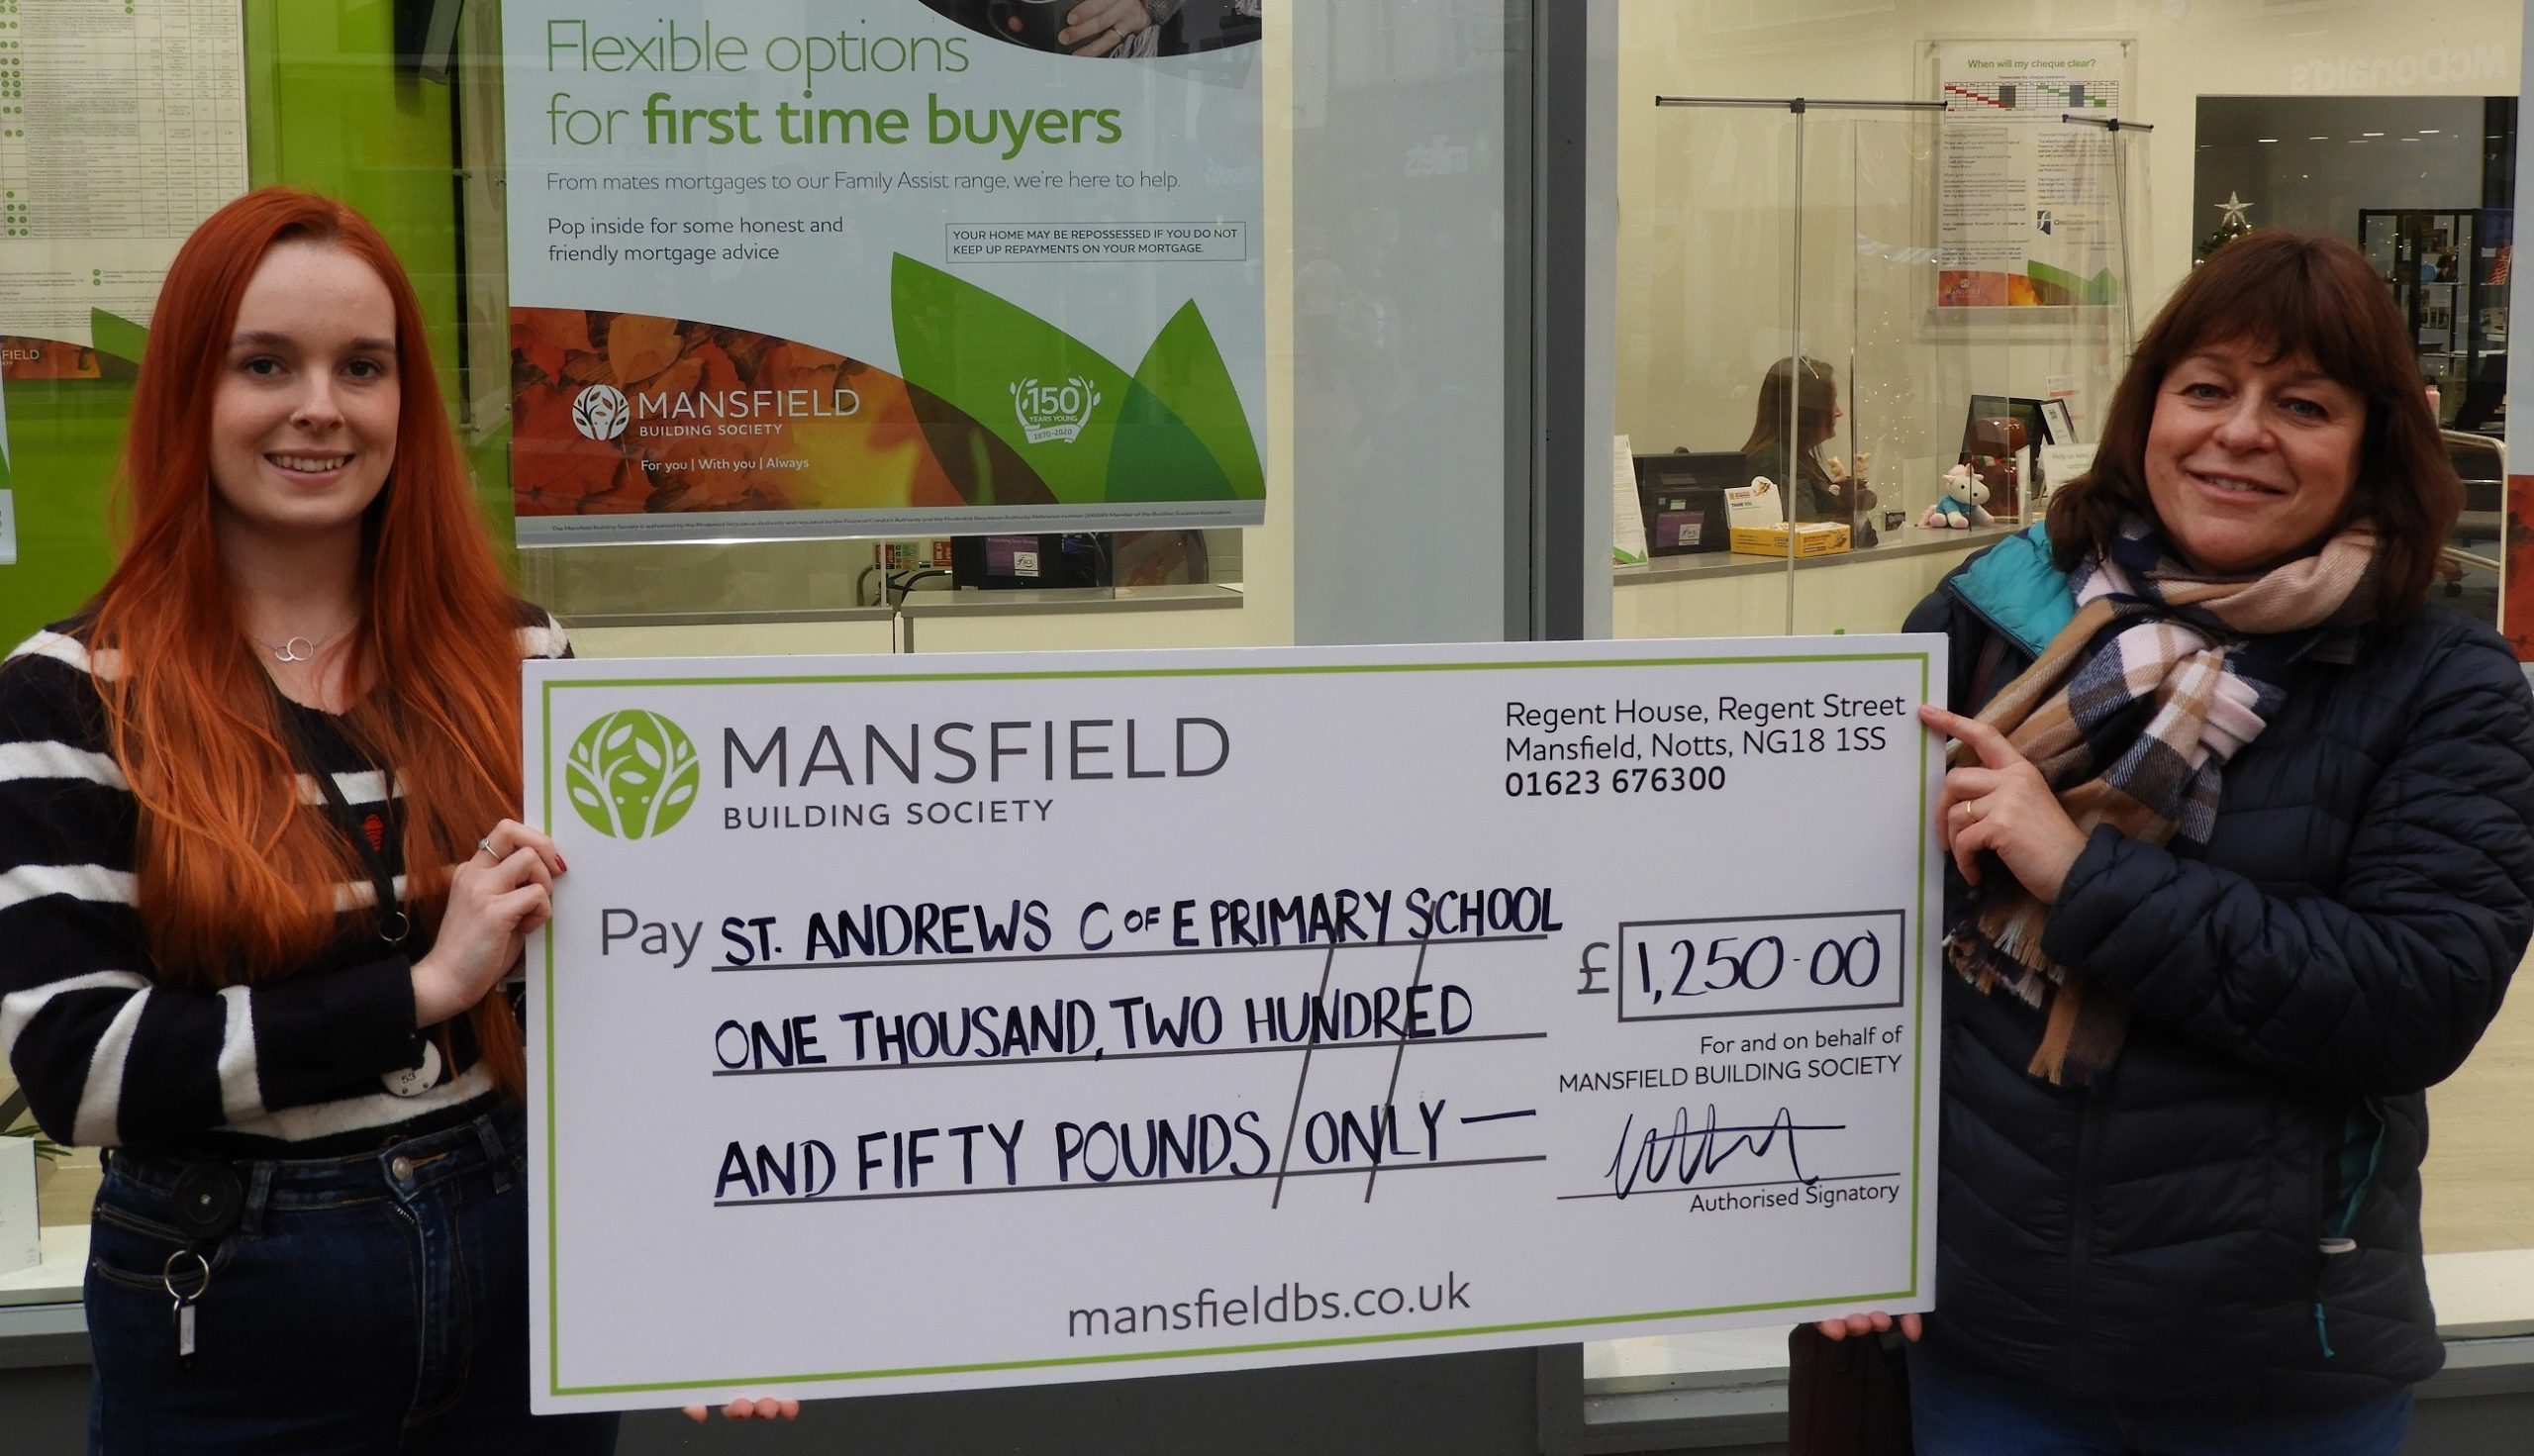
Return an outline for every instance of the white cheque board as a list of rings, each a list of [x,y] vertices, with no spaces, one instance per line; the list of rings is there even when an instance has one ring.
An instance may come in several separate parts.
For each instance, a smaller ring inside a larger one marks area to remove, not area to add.
[[[534,1393],[538,1410],[1046,1382],[1567,1341],[1930,1304],[1937,1034],[1930,991],[1940,888],[1928,814],[1942,758],[1911,713],[1947,680],[1940,637],[1885,637],[1000,656],[537,662],[527,667],[527,803],[568,857],[551,925],[531,941]]]

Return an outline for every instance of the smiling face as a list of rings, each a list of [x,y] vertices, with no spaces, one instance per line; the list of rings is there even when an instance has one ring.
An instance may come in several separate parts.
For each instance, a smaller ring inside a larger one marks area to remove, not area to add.
[[[271,246],[245,286],[212,399],[210,464],[218,520],[223,532],[291,539],[353,531],[384,484],[394,461],[400,412],[394,305],[386,285],[370,266],[345,250],[320,243],[295,240]]]
[[[2168,536],[2188,560],[2210,573],[2229,574],[2266,569],[2314,548],[2337,524],[2354,489],[2367,423],[2367,403],[2356,391],[2322,374],[2309,357],[2298,353],[2265,361],[2258,345],[2239,341],[2200,347],[2169,368],[2158,389],[2142,463],[2149,496]]]

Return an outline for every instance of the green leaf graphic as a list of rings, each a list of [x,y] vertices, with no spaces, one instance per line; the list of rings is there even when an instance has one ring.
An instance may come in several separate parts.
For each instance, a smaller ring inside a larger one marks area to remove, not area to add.
[[[1204,437],[1163,398],[1102,354],[1031,313],[938,269],[900,254],[893,259],[892,294],[895,333],[903,378],[983,425],[1036,472],[1059,503],[1223,500],[1239,496],[1235,481],[1258,474],[1254,447],[1246,451],[1246,468],[1230,470],[1207,443],[1249,435],[1231,390],[1198,389],[1188,397],[1213,412],[1229,405],[1231,420],[1208,419]],[[1033,440],[1017,408],[1016,391],[1027,381],[1077,384],[1096,397],[1074,437]],[[1180,372],[1192,381],[1205,370],[1188,357],[1193,344],[1172,343],[1160,373],[1177,385]],[[957,460],[943,460],[944,469],[958,470]],[[1199,326],[1205,351],[1214,347]]]
[[[1199,308],[1191,300],[1165,325],[1136,370],[1136,383],[1186,423],[1201,448],[1219,465],[1234,499],[1264,499],[1263,469],[1248,419],[1242,409],[1234,382]],[[1145,438],[1139,432],[1123,431],[1111,466],[1114,475],[1129,479],[1167,465],[1148,465],[1126,453]]]

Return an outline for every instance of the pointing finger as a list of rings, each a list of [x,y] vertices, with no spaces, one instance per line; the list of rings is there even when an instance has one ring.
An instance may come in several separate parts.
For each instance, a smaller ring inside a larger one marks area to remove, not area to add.
[[[1997,728],[1972,718],[1930,705],[1922,705],[1919,711],[1922,721],[1969,746],[1985,766],[1994,769],[2011,768],[2024,763],[2024,758]]]

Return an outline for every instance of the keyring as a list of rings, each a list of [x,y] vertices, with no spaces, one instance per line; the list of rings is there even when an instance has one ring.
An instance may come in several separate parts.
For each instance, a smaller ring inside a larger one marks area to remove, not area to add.
[[[171,1253],[162,1269],[162,1286],[172,1299],[181,1302],[199,1298],[207,1288],[212,1276],[207,1258],[197,1250],[187,1247]],[[194,1258],[198,1266],[201,1282],[190,1295],[181,1292],[176,1288],[174,1271],[179,1261],[188,1257]]]

